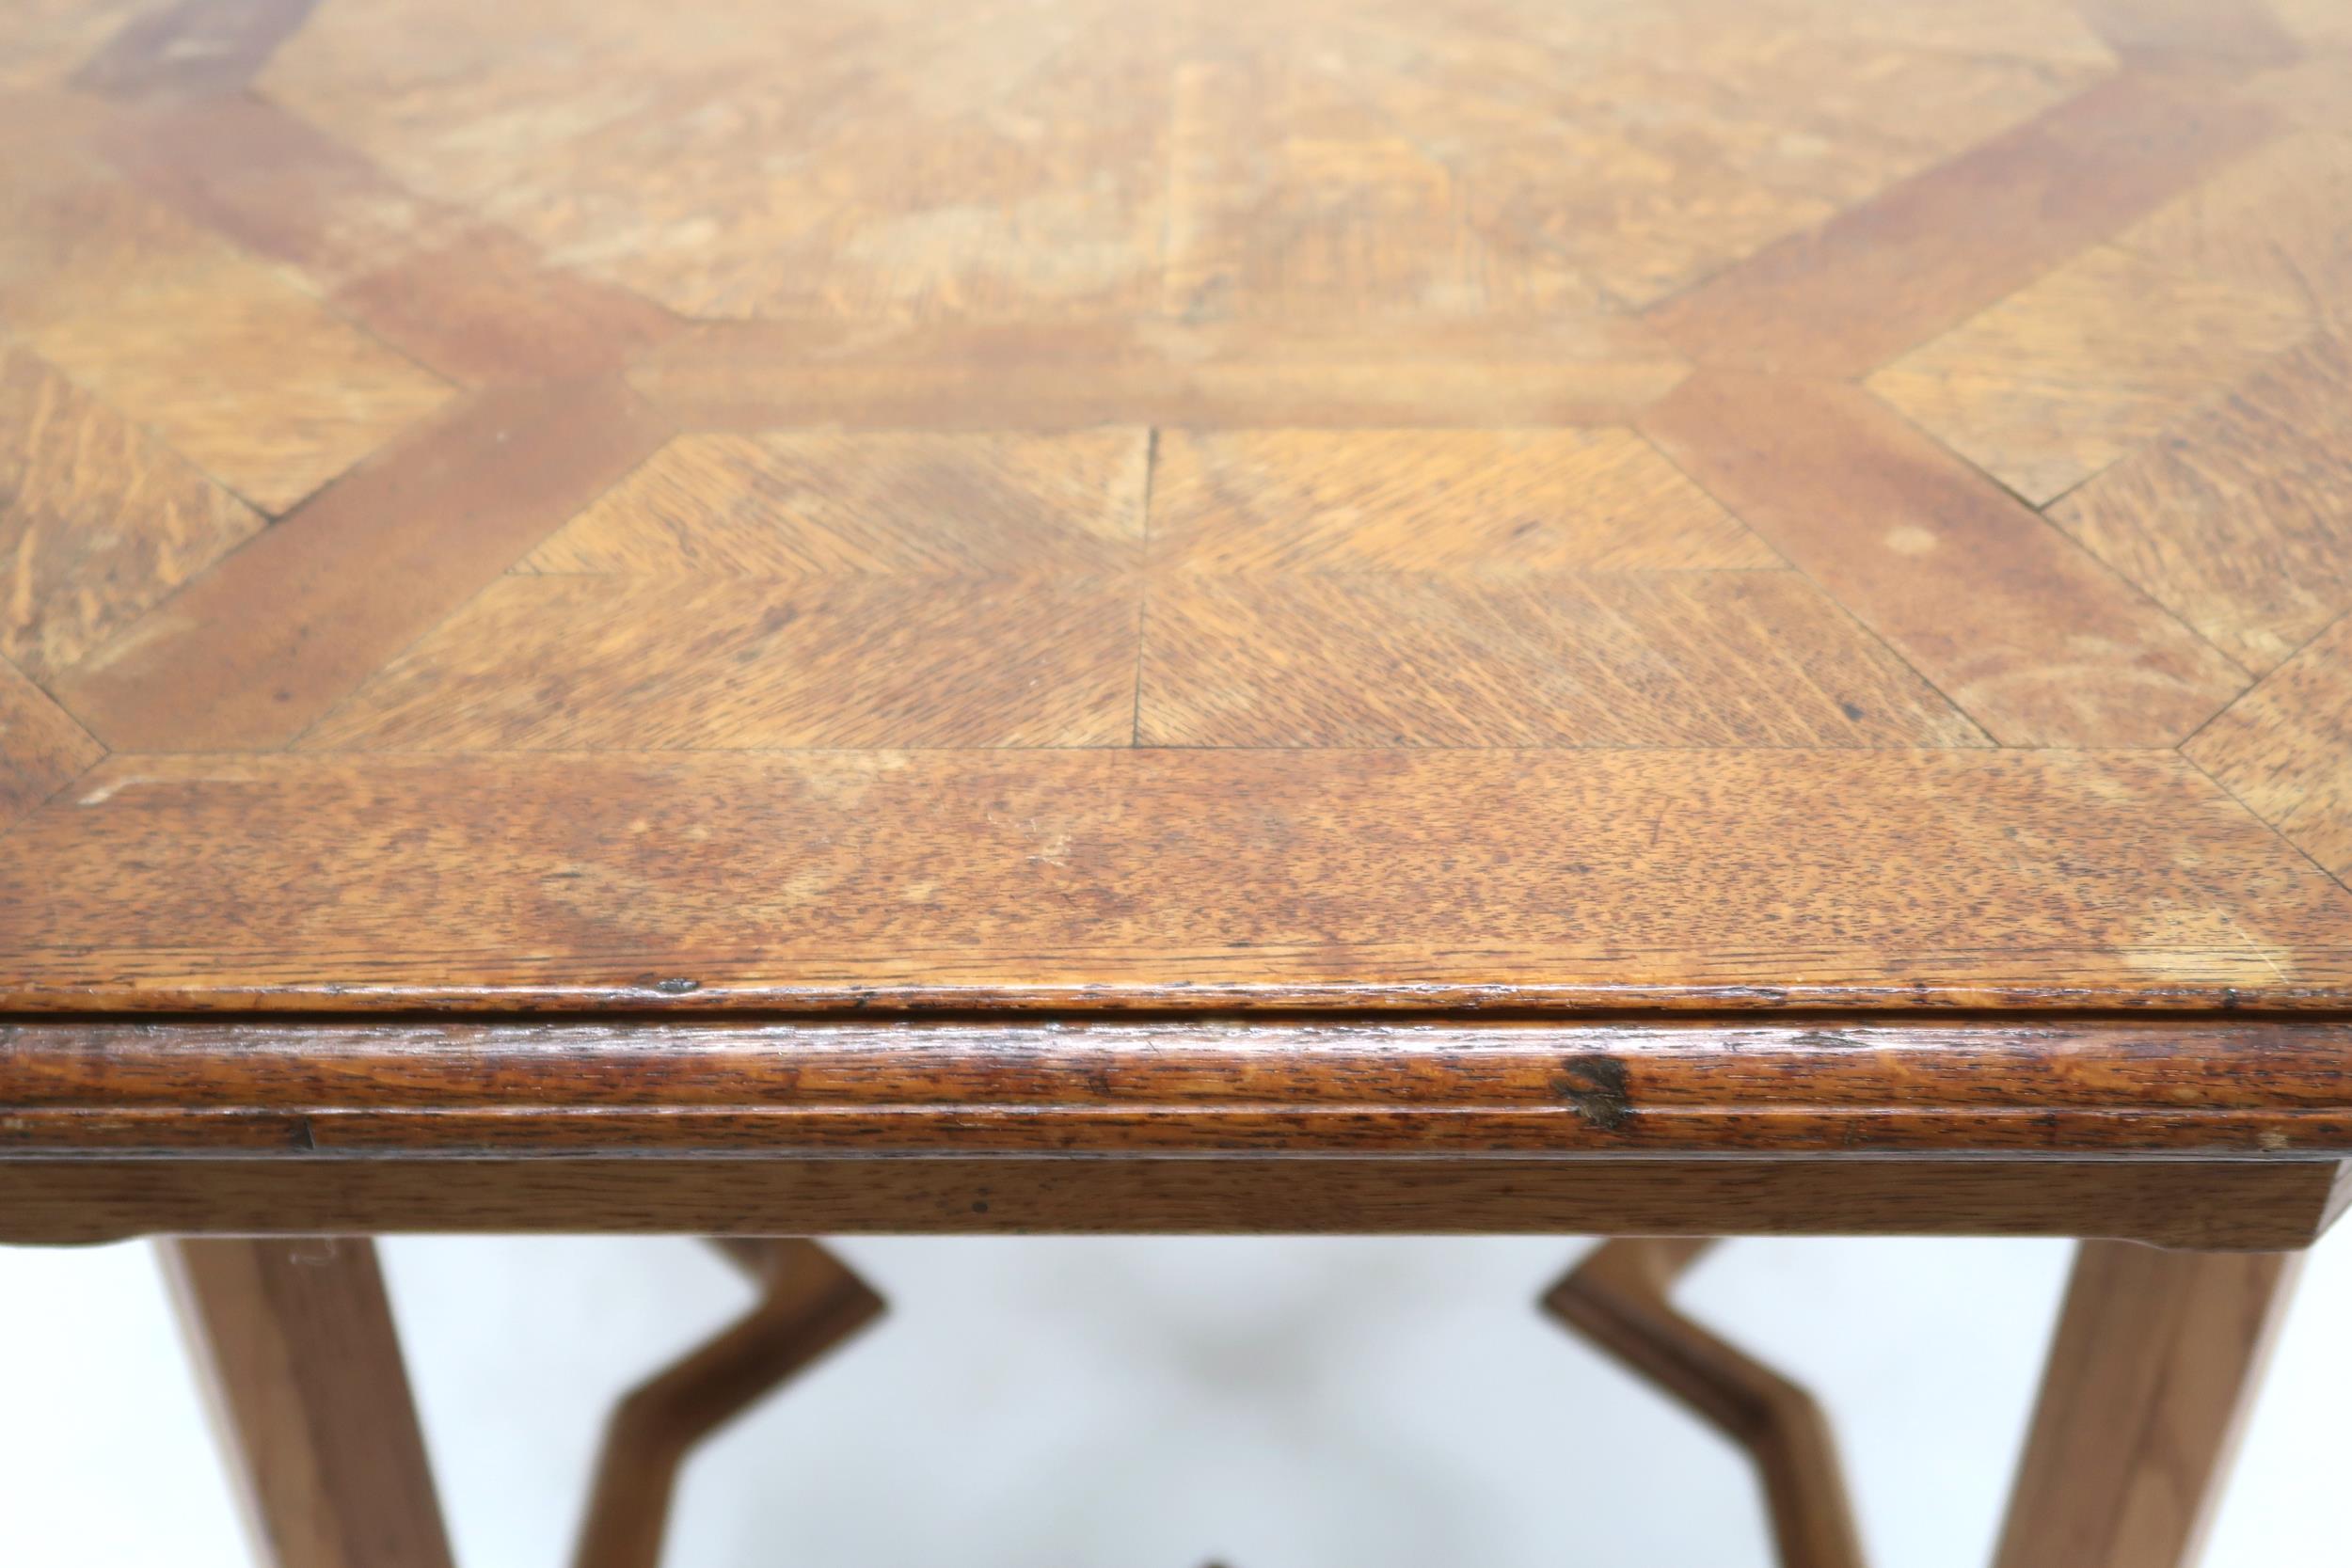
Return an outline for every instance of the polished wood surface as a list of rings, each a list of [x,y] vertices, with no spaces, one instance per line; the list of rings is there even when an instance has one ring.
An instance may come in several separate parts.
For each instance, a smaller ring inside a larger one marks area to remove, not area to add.
[[[2299,1259],[2290,1254],[2185,1255],[2089,1241],[2081,1246],[1995,1560],[1996,1568],[2185,1568],[2196,1560]]]
[[[0,23],[0,1008],[84,1011],[1425,1007],[2339,1010],[2352,1005],[2344,620],[2352,594],[2343,448],[2352,135],[2328,105],[2344,54],[2324,14],[2262,0],[1405,7],[1377,0],[912,12],[860,1],[699,16],[618,0],[527,6],[180,3],[17,8]]]
[[[0,1243],[84,1244],[171,1231],[302,1236],[338,1223],[383,1233],[775,1234],[1391,1234],[2027,1236],[2115,1238],[2166,1248],[2275,1251],[2308,1247],[2339,1218],[2352,1196],[2352,1166],[2307,1161],[1743,1158],[1597,1160],[1187,1157],[994,1157],[969,1158],[480,1159],[53,1159],[0,1161]]]
[[[0,1158],[83,1153],[261,1157],[883,1155],[1623,1156],[1685,1154],[2058,1157],[2071,1153],[2328,1160],[2352,1143],[2352,1023],[2066,1019],[2023,1030],[2009,1021],[1329,1021],[1231,1017],[1219,1020],[1026,1021],[386,1021],[325,1028],[310,1021],[0,1022],[0,1065],[13,1089],[0,1130]]]
[[[448,1544],[373,1245],[362,1237],[181,1239],[164,1247],[185,1328],[210,1387],[225,1450],[240,1483],[258,1562],[263,1568],[453,1568]]]
[[[2043,1234],[2266,1252],[2309,1244],[2352,1196],[2352,30],[2328,0],[1338,0],[660,6],[645,0],[36,0],[0,13],[0,1240],[523,1229],[774,1237],[844,1230]],[[2195,1511],[2148,1502],[2147,1476],[2202,1491],[2274,1266],[2087,1253],[2006,1549],[2011,1560],[2174,1560]],[[293,1279],[294,1243],[231,1241],[181,1254],[251,1456],[318,1426],[337,1465],[339,1376],[389,1388],[398,1358],[364,1253]],[[678,1447],[860,1311],[808,1326],[781,1286],[742,1330],[644,1396],[583,1560],[646,1560]],[[371,1508],[405,1497],[422,1562],[438,1532],[404,1403],[380,1479],[282,1470],[264,1513],[316,1524],[304,1562],[356,1562]],[[2053,1488],[2112,1400],[2144,1403],[2161,1452],[2118,1448],[2084,1488]],[[1778,1392],[1779,1425],[1708,1406],[1781,1457],[1784,1499],[1822,1495]],[[1644,1354],[1696,1344],[1659,1315],[1676,1243],[1607,1253],[1650,1282]]]

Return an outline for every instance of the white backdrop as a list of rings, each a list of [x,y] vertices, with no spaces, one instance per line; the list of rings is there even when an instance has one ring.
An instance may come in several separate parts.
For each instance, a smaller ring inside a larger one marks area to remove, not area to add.
[[[1769,1561],[1752,1484],[1737,1454],[1536,1316],[1534,1298],[1589,1243],[1513,1240],[866,1240],[836,1244],[893,1304],[882,1323],[719,1438],[689,1468],[673,1530],[668,1568],[1764,1568]],[[1880,1568],[1978,1568],[1984,1560],[2061,1283],[2065,1247],[2047,1242],[1746,1242],[1725,1246],[1692,1275],[1681,1300],[1814,1384],[1837,1418],[1867,1543]],[[564,1560],[596,1425],[612,1393],[739,1309],[746,1291],[722,1262],[685,1242],[420,1239],[386,1245],[395,1300],[464,1568],[556,1568]],[[0,1556],[10,1568],[228,1568],[247,1561],[150,1254],[126,1248],[0,1251]],[[2344,1563],[2342,1414],[2352,1386],[2352,1241],[2313,1256],[2223,1511],[2207,1568],[2325,1568]]]

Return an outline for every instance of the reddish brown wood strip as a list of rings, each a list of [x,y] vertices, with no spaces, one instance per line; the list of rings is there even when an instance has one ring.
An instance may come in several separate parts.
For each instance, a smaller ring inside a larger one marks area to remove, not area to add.
[[[350,282],[336,294],[336,303],[381,337],[434,368],[463,382],[492,384],[586,376],[620,368],[680,328],[681,323],[669,312],[610,284],[546,266],[522,241],[502,230],[473,228],[442,243],[420,245],[404,258]]]
[[[0,833],[100,760],[104,750],[40,689],[5,658],[0,658]]]
[[[2192,732],[2247,684],[2243,673],[2028,509],[1856,388],[1723,372],[1696,375],[1644,420],[1644,428],[1750,527],[1817,580],[1997,739],[2008,745],[2169,746]]]
[[[2017,288],[2262,140],[2272,129],[2267,114],[2251,103],[2129,74],[2091,89],[2026,123],[1752,258],[1647,312],[1646,318],[1685,352],[1707,363],[1822,376],[1849,376],[1873,370]]]
[[[665,429],[616,383],[590,382],[484,394],[374,458],[135,624],[68,673],[56,688],[66,705],[120,749],[196,751],[284,745],[418,634],[441,619],[659,444]]]
[[[546,265],[513,233],[413,194],[367,159],[266,99],[245,94],[165,107],[116,120],[97,140],[109,158],[156,198],[246,248],[297,266],[331,293],[339,309],[419,360],[457,380],[480,384],[587,376],[619,367],[679,327],[670,313],[615,287]]]
[[[75,75],[73,85],[84,90],[121,99],[188,98],[233,93],[252,79],[278,47],[303,24],[318,0],[179,0],[135,18]]]
[[[1453,1021],[1419,1025],[1270,1022],[1248,1028],[1172,1022],[1085,1024],[1041,1033],[1015,1025],[839,1023],[183,1024],[166,1035],[133,1024],[28,1023],[0,1028],[0,1147],[21,1153],[340,1150],[358,1155],[830,1153],[870,1155],[1003,1152],[1600,1154],[1740,1149],[1762,1152],[2328,1154],[2352,1145],[2352,1025],[2144,1023],[1478,1023]]]
[[[2346,615],[2273,673],[2188,743],[2185,752],[2248,805],[2337,877],[2352,882],[2352,615]]]
[[[2213,1114],[2142,1109],[1973,1111],[1926,1107],[1896,1118],[1797,1109],[1657,1111],[1604,1129],[1569,1107],[1473,1114],[1345,1107],[1306,1112],[1281,1109],[978,1110],[921,1123],[903,1112],[660,1109],[564,1113],[453,1108],[296,1114],[261,1112],[48,1111],[15,1116],[0,1147],[14,1157],[331,1153],[347,1158],[573,1158],[601,1156],[864,1158],[940,1153],[1119,1157],[1446,1157],[1589,1158],[1614,1155],[1960,1155],[2052,1159],[2071,1156],[2336,1159],[2352,1148],[2352,1111]]]
[[[2352,976],[2352,897],[2176,754],[1956,750],[1904,752],[993,752],[116,758],[16,830],[19,856],[0,868],[0,1007],[803,1006],[2339,1006]]]
[[[707,322],[652,355],[630,377],[633,386],[690,427],[760,429],[806,424],[1035,430],[1167,423],[1202,428],[1617,424],[1670,389],[1688,367],[1653,331],[1625,317],[1571,314],[1543,319],[1399,322],[1335,328],[1312,324],[1200,323],[1147,318],[902,328],[822,322]]]
[[[189,219],[256,254],[292,264],[329,289],[460,231],[469,221],[453,208],[416,197],[370,160],[267,99],[248,92],[121,114],[92,138],[101,152],[142,188]]]
[[[2091,1241],[2080,1247],[1994,1562],[1996,1568],[2194,1568],[2224,1480],[2301,1259],[2290,1255],[2198,1256]]]
[[[183,1321],[204,1372],[254,1535],[255,1559],[266,1568],[452,1568],[452,1558],[373,1243],[360,1237],[298,1239],[175,1239],[165,1251]]]
[[[2352,1022],[2321,1020],[1973,1019],[1637,1019],[1488,1021],[1443,1016],[1426,1021],[1260,1020],[1248,1025],[1184,1020],[1086,1020],[1043,1032],[1024,1022],[665,1019],[661,1021],[183,1021],[167,1029],[129,1020],[0,1021],[0,1104],[9,1111],[83,1109],[345,1111],[445,1108],[585,1111],[653,1107],[958,1113],[977,1109],[1375,1109],[1495,1112],[1581,1107],[1597,1126],[1646,1112],[1788,1108],[1881,1114],[1900,1109],[2179,1109],[2190,1114],[2331,1111],[2352,1106]]]
[[[1685,1235],[1800,1234],[2106,1236],[2173,1247],[2280,1249],[2308,1246],[2325,1220],[2337,1171],[2328,1162],[1707,1160],[1703,1161],[996,1159],[640,1161],[76,1160],[0,1162],[0,1242],[89,1243],[159,1232],[302,1236],[345,1225],[380,1232],[789,1235],[965,1233],[1489,1233]]]

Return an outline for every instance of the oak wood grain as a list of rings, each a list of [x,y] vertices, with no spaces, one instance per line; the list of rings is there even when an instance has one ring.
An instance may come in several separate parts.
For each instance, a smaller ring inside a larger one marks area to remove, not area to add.
[[[2181,275],[2296,301],[2339,334],[2352,319],[2352,217],[2345,211],[2352,177],[2352,120],[2334,130],[2310,130],[2280,136],[2230,165],[2115,236],[2114,248],[2158,262]],[[2293,102],[2292,90],[2268,92],[2249,85],[2247,94]]]
[[[54,677],[186,580],[202,573],[262,527],[265,519],[170,450],[24,350],[0,348],[0,652],[35,678]]]
[[[1646,443],[1626,429],[1566,430],[1165,432],[1155,447],[1150,519],[1154,564],[1242,577],[1359,568],[1406,572],[1732,569],[1779,567],[1784,561]]]
[[[103,757],[103,748],[44,691],[5,657],[0,657],[0,834]]]
[[[265,1153],[574,1155],[1114,1153],[1128,1149],[1210,1156],[1407,1153],[1573,1157],[1689,1152],[2061,1155],[2064,1151],[2326,1157],[2352,1130],[2352,1024],[2091,1019],[2068,1022],[1058,1022],[1044,1029],[1006,1022],[249,1023],[0,1023],[0,1154]]]
[[[383,669],[302,738],[305,748],[405,752],[719,751],[813,748],[1121,746],[1133,734],[1139,586],[1134,577],[1025,576],[952,578],[858,575],[809,584],[761,578],[648,579],[606,576],[505,577]],[[541,700],[551,688],[570,695],[560,708]]]
[[[2166,1253],[2117,1243],[2086,1242],[2078,1255],[1995,1559],[1997,1568],[2182,1568],[2194,1563],[2299,1259],[2283,1254],[2208,1255]]]
[[[2291,352],[2049,509],[2053,521],[2249,671],[2267,673],[2352,606],[2352,456],[2341,436],[2352,418],[2352,355],[2339,340],[2326,337]]]
[[[2352,614],[2325,630],[2196,736],[2185,748],[2188,755],[2338,879],[2352,880]]]
[[[210,1154],[841,1150],[960,1139],[1001,1152],[1478,1157],[1828,1151],[2316,1159],[2351,1151],[2325,1029],[2352,1015],[2352,907],[2336,848],[2335,641],[2350,550],[2336,508],[2347,257],[2344,24],[2316,0],[1957,0],[1952,5],[1339,6],[739,7],[692,18],[640,0],[66,8],[29,0],[0,14],[0,472],[11,473],[0,623],[20,669],[0,896],[0,1011],[141,1016],[164,1048],[40,1049],[12,1149]],[[1572,1071],[1516,1080],[1467,1034],[1460,1060],[1324,1050],[1320,1029],[1534,1025],[1914,1030],[1851,1059],[1779,1041],[1756,1059],[1627,1048],[1629,1107]],[[914,1014],[1005,1035],[906,1059],[889,1095],[794,1099],[778,1063],[823,1081],[789,1032],[848,1028],[886,1054]],[[1268,1093],[1208,1098],[1059,1032],[1111,1024],[1245,1029],[1255,1047],[1181,1058]],[[504,1034],[404,1058],[366,1031],[447,1010],[516,1031],[542,1013],[617,1034],[525,1070]],[[685,1068],[721,1012],[787,1035]]]
[[[2317,325],[2305,293],[2288,287],[2273,291],[2179,271],[2118,249],[2100,247],[2083,253],[1963,325],[1881,370],[1867,382],[1873,392],[2036,506],[2049,501],[2163,434],[2169,423],[2258,371],[2267,359],[2300,343]]]
[[[1792,383],[1733,372],[1696,376],[1645,420],[1644,426],[1700,482],[1893,646],[1994,738],[2009,746],[2146,746],[2176,743],[2245,686],[2243,674],[2129,585],[2073,546],[2042,519],[1856,388],[1827,383]]]
[[[2336,0],[1292,4],[750,4],[15,0],[0,35],[0,1238],[57,1243],[147,1233],[1347,1230],[2079,1235],[2261,1251],[2307,1246],[2352,1198],[2352,917],[2342,344],[2352,311],[2352,29]],[[2239,1376],[2265,1264],[2156,1266],[2090,1255],[2013,1534],[2090,1561],[2175,1558]],[[390,1501],[431,1518],[414,1434],[346,1486],[304,1479],[366,1449],[343,1387],[398,1382],[368,1260],[274,1283],[283,1247],[239,1241],[207,1263],[278,1368],[239,1380],[289,1464],[275,1511],[328,1535]],[[587,1549],[646,1561],[679,1447],[816,1341],[781,1307],[640,1402]],[[2153,1444],[2084,1442],[2083,1410],[2111,1396],[2147,1409]]]
[[[1760,747],[1815,748],[1984,745],[1981,732],[1808,581],[1793,572],[1437,574],[1354,571],[1279,576],[1154,578],[1137,703],[1137,736],[1145,745],[1339,747],[1471,746]]]
[[[1085,577],[1129,574],[1141,565],[1151,436],[1143,430],[1097,430],[1041,436],[1015,433],[804,432],[760,436],[682,436],[597,499],[530,555],[518,569],[544,574],[674,578],[706,577],[818,581],[828,578],[903,575],[932,578],[982,578],[1049,570]]]
[[[185,1330],[207,1375],[222,1439],[243,1493],[258,1559],[268,1568],[452,1568],[452,1560],[373,1243],[352,1237],[290,1239],[181,1238],[165,1245]]]
[[[2251,103],[2128,74],[2097,86],[2048,112],[1768,248],[1651,310],[1646,317],[1678,346],[1708,363],[1811,376],[1850,375],[1872,370],[2012,292],[2270,135],[2269,118]]]
[[[450,400],[450,384],[355,327],[280,268],[251,256],[117,171],[65,133],[28,149],[28,172],[0,183],[0,317],[24,346],[261,510],[280,514]]]
[[[9,1008],[666,1008],[1668,1006],[2338,1007],[2352,969],[2352,896],[2183,759],[2164,753],[2026,752],[1084,751],[114,757],[18,827],[0,874],[0,1002]]]
[[[641,1159],[486,1161],[0,1160],[0,1237],[11,1243],[84,1243],[157,1233],[307,1235],[330,1219],[377,1232],[771,1235],[1090,1233],[1707,1235],[1790,1234],[2106,1236],[2176,1247],[2275,1251],[2310,1245],[2339,1204],[2340,1167],[2317,1161],[1699,1160],[1695,1161],[1020,1159],[645,1161]]]
[[[385,341],[451,378],[471,385],[525,383],[595,376],[618,370],[675,332],[681,324],[671,313],[612,284],[547,265],[524,241],[496,227],[473,226],[352,278],[335,293],[334,302]]]
[[[666,432],[622,388],[596,381],[479,395],[330,490],[92,653],[57,683],[66,703],[118,748],[210,750],[277,747],[294,737],[376,668],[531,548],[569,513],[647,454]]]

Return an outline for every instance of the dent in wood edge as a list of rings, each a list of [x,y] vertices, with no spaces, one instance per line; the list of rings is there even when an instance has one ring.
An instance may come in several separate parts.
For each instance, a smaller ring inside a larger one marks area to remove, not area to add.
[[[263,1024],[0,1022],[0,1153],[19,1158],[98,1156],[572,1157],[618,1151],[647,1157],[994,1155],[1422,1158],[1962,1153],[2052,1159],[2074,1155],[2334,1159],[2352,1148],[2352,1022],[1844,1023],[1674,1022],[1398,1024],[1295,1020],[1278,1023],[728,1022]]]

